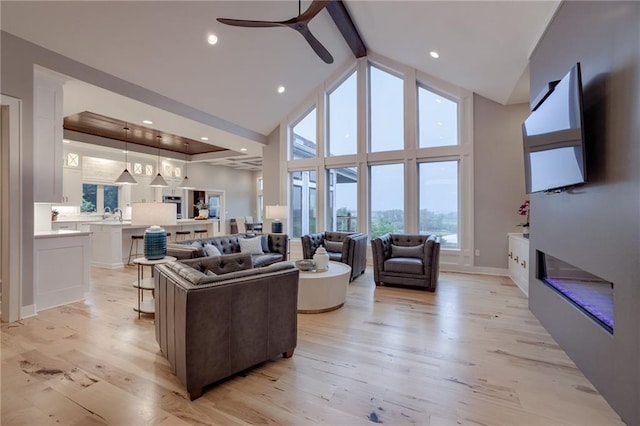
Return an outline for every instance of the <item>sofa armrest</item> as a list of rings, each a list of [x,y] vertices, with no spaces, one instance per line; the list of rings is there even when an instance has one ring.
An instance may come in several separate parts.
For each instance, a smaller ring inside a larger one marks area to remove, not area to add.
[[[277,253],[282,255],[284,260],[286,260],[288,255],[288,248],[289,238],[287,234],[271,233],[268,236],[268,244],[270,253]]]

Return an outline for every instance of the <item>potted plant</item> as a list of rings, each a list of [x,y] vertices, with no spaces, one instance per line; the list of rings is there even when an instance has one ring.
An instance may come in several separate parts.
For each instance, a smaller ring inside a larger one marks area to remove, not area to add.
[[[210,204],[204,201],[200,200],[197,204],[193,205],[198,209],[198,217],[203,218],[208,218],[209,216],[209,212]]]
[[[55,209],[52,209],[51,214],[51,220],[53,221],[57,221],[57,218],[59,214],[59,211]]]
[[[530,204],[530,200],[525,200],[518,210],[518,214],[522,216],[525,216],[526,218],[525,222],[518,225],[522,227],[522,231],[524,236],[527,237],[529,236],[529,218]]]

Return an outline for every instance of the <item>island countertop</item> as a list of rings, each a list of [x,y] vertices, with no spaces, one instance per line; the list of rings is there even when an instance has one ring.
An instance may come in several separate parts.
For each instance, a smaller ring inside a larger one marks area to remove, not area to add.
[[[121,222],[117,220],[107,219],[108,220],[90,221],[86,223],[92,226],[96,225],[105,226],[118,226],[124,228],[147,228],[151,225],[132,225],[130,220],[125,220]],[[176,224],[170,225],[161,225],[164,227],[174,226],[189,225],[195,225],[199,224],[204,225],[215,224],[220,221],[217,219],[198,220],[192,219],[178,219]]]

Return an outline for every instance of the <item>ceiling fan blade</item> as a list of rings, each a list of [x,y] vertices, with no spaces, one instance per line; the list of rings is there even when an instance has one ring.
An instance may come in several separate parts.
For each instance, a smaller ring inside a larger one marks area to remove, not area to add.
[[[306,25],[298,24],[295,28],[307,41],[312,48],[321,59],[328,64],[333,63],[334,59],[327,49],[315,38]]]
[[[278,22],[262,21],[247,20],[233,19],[221,18],[217,18],[218,22],[228,25],[242,27],[275,27],[282,26],[282,24]]]
[[[314,0],[311,4],[308,9],[296,18],[294,19],[298,22],[304,21],[308,22],[321,11],[330,3],[330,0]]]

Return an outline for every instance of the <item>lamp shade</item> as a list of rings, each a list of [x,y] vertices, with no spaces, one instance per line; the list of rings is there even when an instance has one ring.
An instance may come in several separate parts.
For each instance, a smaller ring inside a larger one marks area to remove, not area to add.
[[[149,185],[151,187],[167,187],[168,185],[167,183],[161,175],[159,172]]]
[[[274,205],[270,206],[266,206],[265,218],[277,220],[286,219],[288,215],[288,207],[285,205]]]
[[[157,260],[166,257],[166,231],[160,225],[175,225],[177,222],[177,206],[173,203],[133,203],[132,208],[132,225],[152,225],[144,232],[144,254],[146,259],[151,260]]]
[[[128,170],[128,169],[125,168],[121,175],[116,179],[114,183],[122,185],[130,185],[137,184],[137,182]]]

